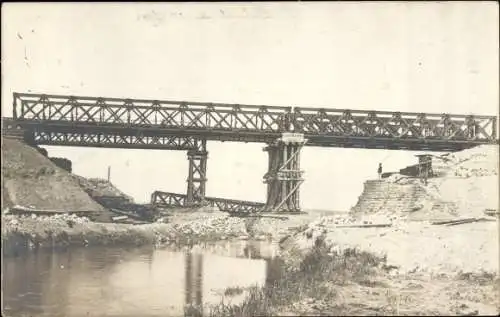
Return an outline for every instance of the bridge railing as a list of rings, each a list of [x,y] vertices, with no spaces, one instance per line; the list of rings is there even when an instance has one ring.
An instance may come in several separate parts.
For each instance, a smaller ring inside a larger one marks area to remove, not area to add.
[[[282,130],[287,114],[291,112],[291,107],[275,107],[231,104],[149,100],[133,99],[103,98],[53,95],[14,93],[14,118],[18,120],[50,121],[78,123],[93,125],[111,125],[151,127],[197,129],[232,130],[242,130],[266,132],[277,132]]]
[[[458,140],[483,141],[494,141],[498,138],[496,128],[497,118],[493,116],[461,115],[451,114],[434,114],[403,112],[366,111],[295,107],[292,115],[291,126],[293,131],[310,135],[367,138],[384,138]]]

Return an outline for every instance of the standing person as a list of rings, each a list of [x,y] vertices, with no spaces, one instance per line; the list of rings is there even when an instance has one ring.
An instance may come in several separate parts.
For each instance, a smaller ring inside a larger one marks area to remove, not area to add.
[[[378,170],[379,181],[381,179],[382,171],[382,163],[379,163]]]

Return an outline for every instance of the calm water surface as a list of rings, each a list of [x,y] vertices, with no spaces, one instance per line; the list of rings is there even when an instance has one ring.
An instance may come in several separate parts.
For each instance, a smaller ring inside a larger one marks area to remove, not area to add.
[[[203,303],[205,312],[211,304],[216,304],[220,301],[236,303],[242,300],[246,294],[245,288],[255,285],[262,286],[271,279],[275,268],[275,248],[267,243],[261,242],[238,241],[213,244],[206,244],[180,250],[146,248],[136,249],[110,248],[86,248],[55,252],[42,251],[3,259],[3,312],[10,316],[183,316],[185,304]],[[223,295],[228,288],[238,288],[244,291],[236,294]]]

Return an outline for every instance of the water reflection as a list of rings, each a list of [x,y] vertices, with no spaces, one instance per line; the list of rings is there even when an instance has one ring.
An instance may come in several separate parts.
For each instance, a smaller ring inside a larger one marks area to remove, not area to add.
[[[206,312],[210,304],[215,304],[221,301],[236,303],[244,299],[246,292],[224,296],[225,289],[232,288],[244,289],[256,285],[262,286],[270,282],[274,264],[274,248],[264,243],[248,242],[228,243],[198,245],[188,250],[161,250],[150,248],[133,249],[103,248],[94,248],[70,250],[63,252],[39,252],[15,257],[5,258],[2,264],[3,276],[3,311],[9,315],[25,314],[35,316],[181,316],[185,314],[184,307],[191,305],[203,307]]]

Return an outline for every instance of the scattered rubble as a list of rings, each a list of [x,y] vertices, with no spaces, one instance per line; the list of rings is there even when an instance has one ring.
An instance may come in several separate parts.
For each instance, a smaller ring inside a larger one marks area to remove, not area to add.
[[[157,222],[137,225],[114,223],[99,223],[91,221],[87,218],[75,215],[59,214],[51,216],[34,214],[28,215],[3,215],[2,228],[2,242],[7,253],[19,251],[26,248],[32,248],[62,246],[89,246],[112,245],[136,245],[153,244],[157,246],[172,244],[189,244],[198,241],[211,241],[235,239],[244,240],[268,240],[274,237],[274,233],[263,234],[255,222],[249,226],[248,219],[230,216],[224,213],[206,213],[200,212],[195,219],[188,219],[179,215],[172,217],[166,217]]]

